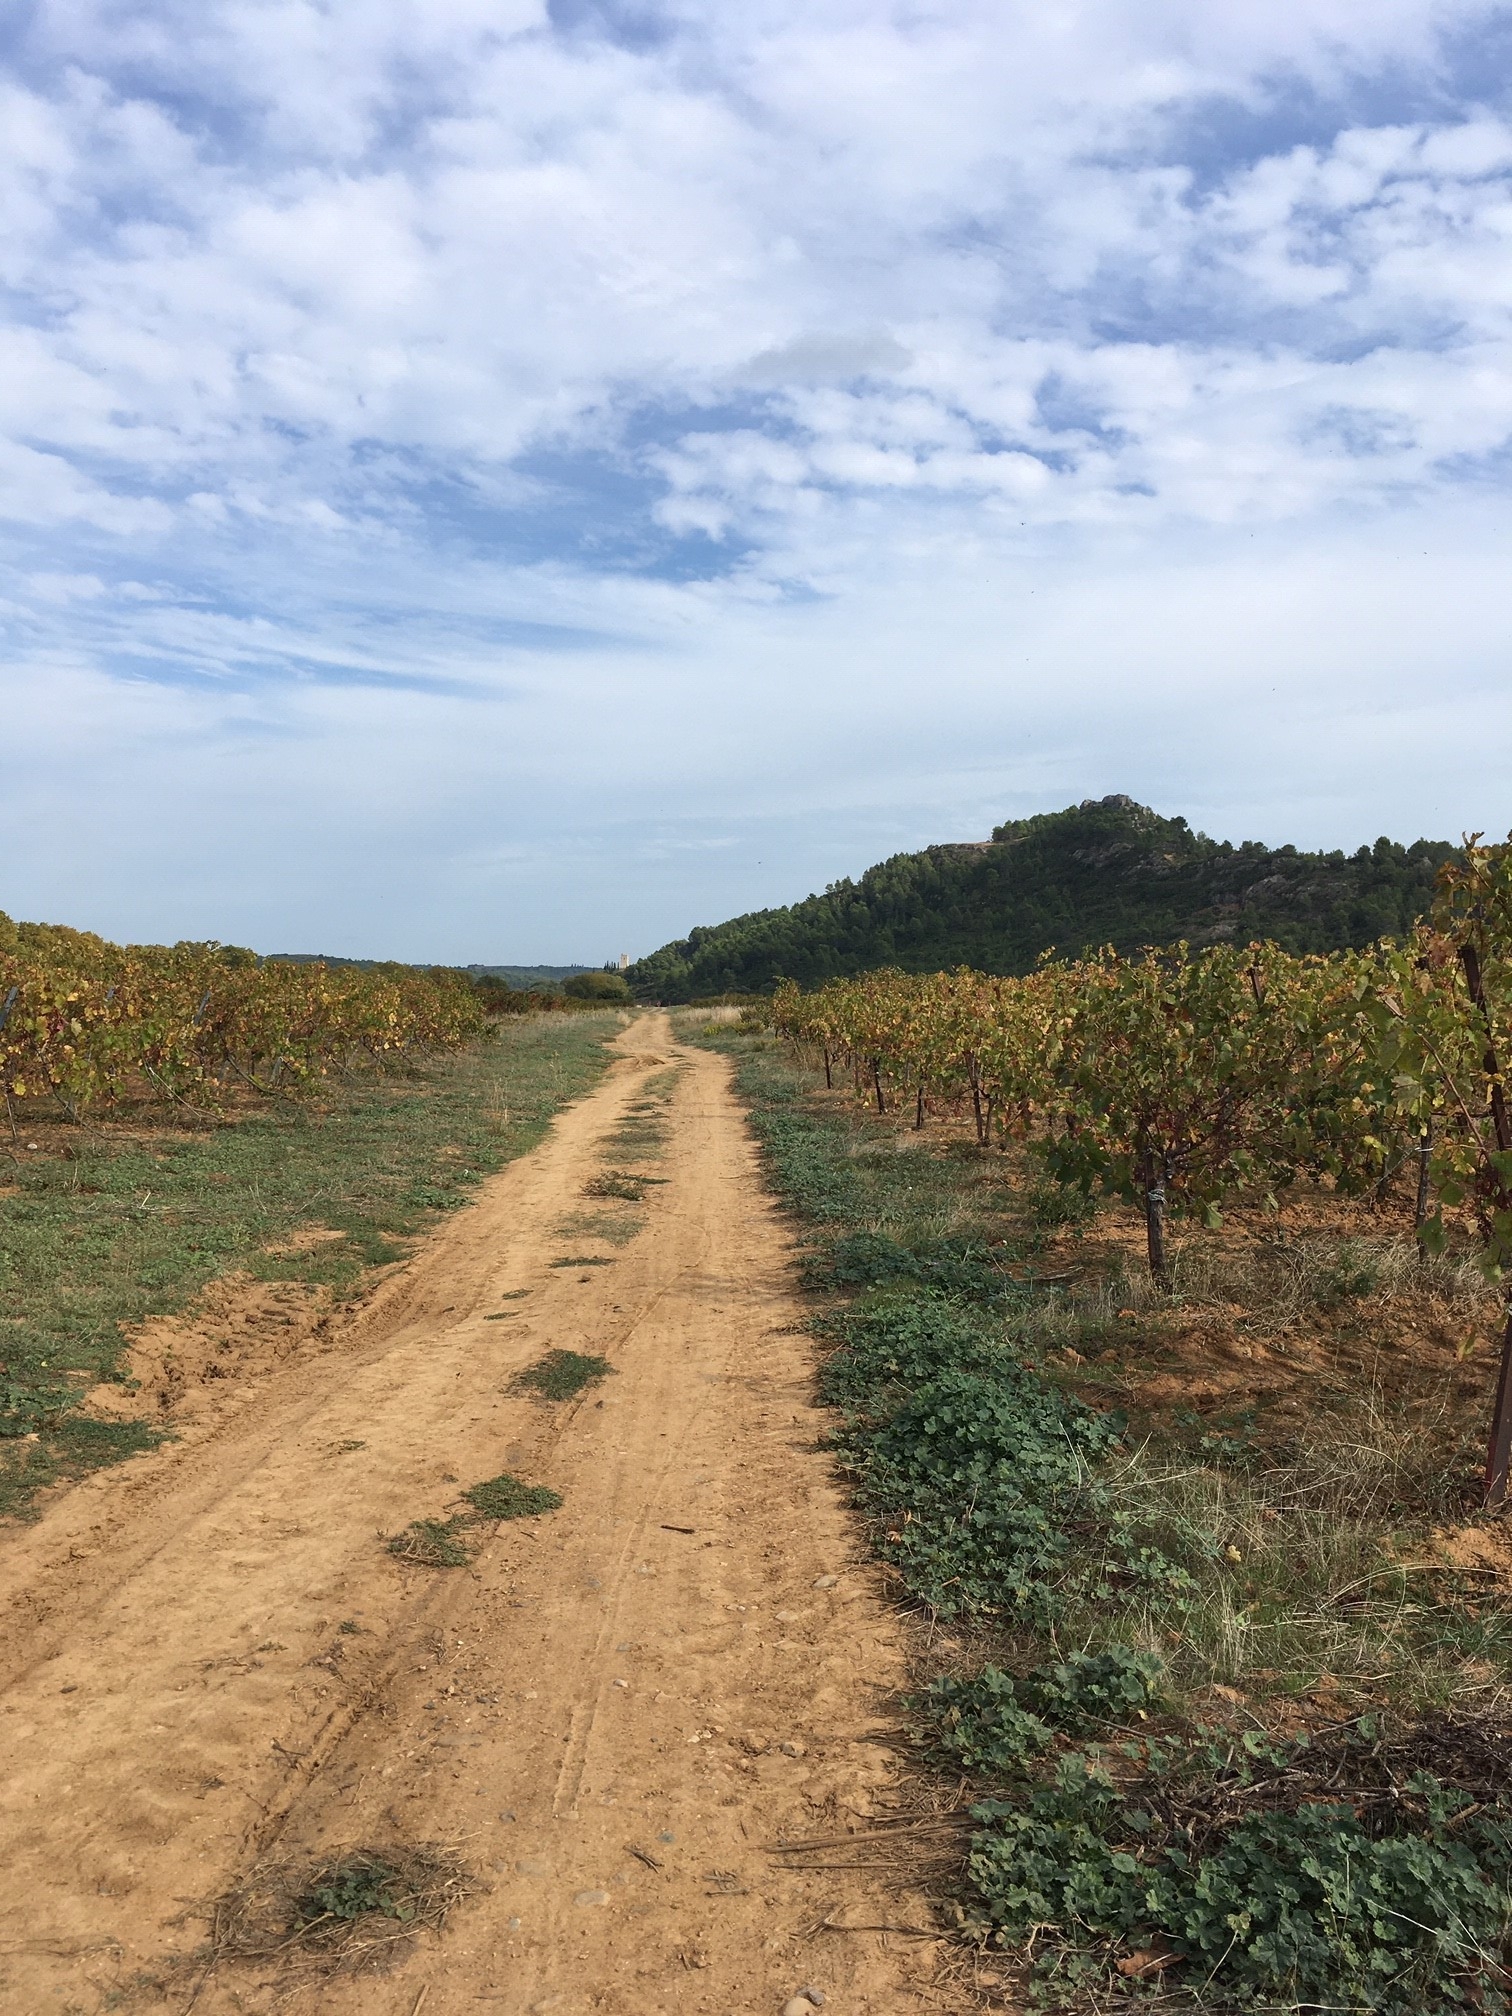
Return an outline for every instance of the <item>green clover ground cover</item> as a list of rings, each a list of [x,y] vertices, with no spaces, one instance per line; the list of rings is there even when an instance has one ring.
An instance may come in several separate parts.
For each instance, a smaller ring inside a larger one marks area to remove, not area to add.
[[[158,1432],[144,1422],[92,1420],[77,1403],[89,1385],[118,1375],[128,1325],[182,1309],[213,1279],[234,1269],[348,1298],[445,1213],[465,1204],[481,1180],[536,1144],[556,1110],[591,1087],[605,1065],[604,1043],[622,1026],[614,1014],[520,1018],[457,1053],[402,1071],[335,1082],[318,1101],[256,1107],[229,1124],[173,1129],[161,1126],[49,1129],[44,1153],[28,1153],[24,1133],[12,1158],[12,1194],[0,1194],[0,1515],[23,1513],[39,1487],[150,1446]],[[310,1224],[336,1234],[302,1251],[289,1235]]]
[[[1084,1404],[1046,1362],[1046,1292],[1022,1285],[1033,1251],[987,1158],[928,1150],[836,1100],[764,1038],[722,1032],[705,1040],[732,1055],[773,1189],[808,1233],[803,1273],[820,1299],[811,1325],[825,1352],[820,1389],[841,1417],[835,1441],[874,1541],[908,1598],[951,1622],[966,1653],[956,1669],[926,1674],[912,1707],[923,1752],[973,1787],[972,1831],[956,1908],[966,1935],[1021,1957],[1024,1995],[1039,2007],[1408,2012],[1512,2009],[1512,1749],[1495,1711],[1512,1667],[1512,1634],[1496,1604],[1468,1604],[1450,1575],[1409,1581],[1397,1566],[1404,1541],[1427,1534],[1434,1511],[1361,1484],[1358,1423],[1336,1430],[1336,1441],[1245,1469],[1197,1433],[1187,1459],[1133,1445],[1121,1418]],[[1327,1726],[1298,1714],[1298,1697],[1328,1666],[1387,1665],[1382,1705]],[[1249,1716],[1213,1716],[1212,1683],[1243,1678]]]

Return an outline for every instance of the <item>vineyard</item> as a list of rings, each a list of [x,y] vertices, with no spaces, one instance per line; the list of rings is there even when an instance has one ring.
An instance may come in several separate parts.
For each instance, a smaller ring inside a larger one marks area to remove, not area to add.
[[[967,970],[923,977],[888,970],[804,994],[784,984],[773,1003],[777,1028],[822,1061],[827,1083],[839,1067],[879,1112],[909,1106],[920,1130],[934,1113],[971,1114],[980,1145],[1020,1142],[1064,1192],[1125,1196],[1143,1209],[1150,1272],[1167,1278],[1167,1219],[1182,1215],[1215,1226],[1232,1198],[1271,1204],[1287,1186],[1310,1181],[1383,1207],[1405,1190],[1424,1251],[1439,1251],[1456,1227],[1471,1234],[1488,1278],[1503,1284],[1512,1268],[1512,1131],[1503,1068],[1512,1048],[1512,844],[1474,845],[1442,868],[1433,909],[1408,938],[1356,952],[1296,957],[1266,943],[1043,963],[1025,978],[995,978]],[[1503,1496],[1512,1441],[1512,1315],[1488,1463],[1488,1496]]]
[[[187,942],[169,947],[120,946],[66,927],[14,923],[0,914],[0,1085],[14,1131],[19,1102],[43,1101],[71,1119],[130,1100],[151,1100],[176,1109],[220,1109],[231,1092],[292,1095],[356,1061],[374,1064],[453,1047],[483,1026],[486,1004],[464,974],[392,964],[366,968],[269,960],[237,947]]]

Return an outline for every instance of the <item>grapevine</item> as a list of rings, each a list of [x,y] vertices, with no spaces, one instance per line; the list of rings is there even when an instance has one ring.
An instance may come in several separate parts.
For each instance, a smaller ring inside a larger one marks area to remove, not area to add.
[[[248,951],[212,943],[181,943],[172,947],[124,946],[63,927],[17,924],[0,915],[0,1089],[14,1120],[15,1102],[45,1098],[75,1120],[88,1111],[146,1097],[177,1106],[219,1109],[233,1087],[294,1094],[354,1061],[385,1062],[455,1045],[485,1025],[480,993],[462,972],[390,964],[365,967],[260,959]]]

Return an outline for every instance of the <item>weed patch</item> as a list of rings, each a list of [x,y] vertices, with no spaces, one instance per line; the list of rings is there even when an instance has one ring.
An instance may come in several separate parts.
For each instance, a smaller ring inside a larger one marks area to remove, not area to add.
[[[1122,1423],[1049,1386],[1005,1349],[1000,1326],[937,1294],[921,1293],[839,1316],[828,1328],[837,1345],[824,1372],[823,1391],[852,1410],[836,1441],[858,1484],[858,1499],[877,1521],[881,1547],[911,1591],[943,1616],[970,1613],[1046,1630],[1072,1601],[1099,1605],[1135,1587],[1179,1612],[1195,1588],[1189,1573],[1156,1545],[1150,1529],[1116,1499],[1101,1475],[1100,1462],[1120,1442]]]
[[[1042,1182],[1031,1186],[1024,1200],[1025,1215],[1034,1232],[1041,1234],[1086,1227],[1097,1217],[1099,1207],[1097,1197],[1077,1188]]]
[[[421,1930],[440,1931],[451,1911],[480,1887],[455,1851],[438,1844],[363,1846],[313,1863],[267,1859],[214,1905],[207,1957],[212,1964],[224,1960],[264,1963],[276,1960],[295,1970],[325,1974],[374,1972],[389,1967]]]
[[[1052,1925],[1062,1933],[1039,1968],[1039,1999],[1063,2003],[1096,1980],[1162,1977],[1212,2008],[1357,2009],[1407,2016],[1426,2008],[1505,2009],[1509,1977],[1503,1963],[1512,1872],[1505,1747],[1475,1725],[1444,1721],[1394,1740],[1367,1717],[1318,1741],[1279,1742],[1254,1731],[1241,1738],[1207,1732],[1058,1754],[1051,1772],[1026,1777],[1018,1797],[980,1802],[968,1865],[967,1927],[994,1943],[1016,1944]]]
[[[458,1536],[472,1522],[465,1517],[455,1517],[447,1520],[423,1519],[412,1522],[404,1531],[389,1538],[387,1544],[389,1552],[405,1564],[439,1569],[467,1566],[473,1557],[471,1551]]]
[[[910,1246],[887,1234],[867,1231],[825,1240],[804,1256],[800,1268],[806,1284],[819,1289],[850,1290],[914,1283],[954,1298],[975,1301],[1000,1301],[1021,1295],[1022,1287],[1007,1274],[999,1257],[986,1247],[964,1239],[925,1239]]]
[[[464,1536],[479,1525],[526,1517],[537,1517],[561,1507],[562,1495],[545,1486],[531,1485],[507,1472],[495,1477],[472,1486],[460,1495],[469,1509],[445,1519],[419,1519],[387,1540],[388,1551],[405,1564],[440,1569],[468,1566],[475,1553]]]
[[[662,1125],[647,1113],[632,1109],[601,1144],[610,1160],[616,1161],[660,1158],[664,1150],[666,1135]]]
[[[556,1229],[566,1240],[597,1240],[615,1247],[627,1245],[636,1238],[645,1225],[644,1216],[633,1211],[616,1209],[574,1214],[558,1222]],[[560,1264],[579,1264],[569,1259]]]
[[[644,1201],[648,1187],[661,1184],[669,1180],[640,1173],[617,1170],[609,1170],[590,1179],[583,1187],[583,1195],[592,1198],[613,1198],[638,1203]]]
[[[579,1353],[564,1349],[555,1349],[519,1374],[513,1383],[517,1389],[533,1392],[547,1400],[564,1400],[572,1397],[613,1372],[613,1366],[602,1356]]]
[[[110,1421],[75,1412],[60,1416],[45,1435],[11,1444],[0,1458],[0,1517],[25,1515],[37,1493],[51,1485],[81,1477],[94,1470],[161,1445],[167,1432],[141,1420]]]
[[[497,1477],[473,1486],[463,1495],[481,1520],[495,1521],[538,1516],[559,1508],[563,1502],[561,1495],[548,1487],[527,1484],[507,1472]]]
[[[557,1269],[595,1267],[615,1264],[611,1256],[564,1256],[553,1260],[550,1265]]]
[[[984,1775],[1014,1776],[1022,1772],[1029,1758],[1048,1748],[1058,1734],[1080,1737],[1107,1726],[1148,1719],[1150,1709],[1159,1705],[1163,1689],[1163,1665],[1157,1656],[1118,1646],[1096,1653],[1079,1653],[1043,1664],[1020,1680],[990,1665],[971,1680],[946,1676],[932,1682],[921,1704],[930,1714],[942,1750],[962,1765]]]

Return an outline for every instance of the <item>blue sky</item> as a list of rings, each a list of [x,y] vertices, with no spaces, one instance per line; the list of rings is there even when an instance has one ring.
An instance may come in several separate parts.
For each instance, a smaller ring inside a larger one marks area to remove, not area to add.
[[[1097,0],[888,5],[879,0],[598,0],[37,0],[10,10],[0,47],[0,172],[6,181],[0,341],[0,763],[10,824],[0,908],[135,938],[218,937],[264,947],[449,959],[598,960],[819,886],[891,852],[1122,789],[1223,836],[1330,846],[1511,827],[1512,11],[1453,0],[1266,0]]]

